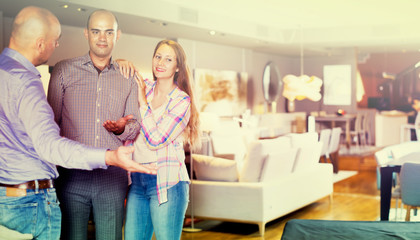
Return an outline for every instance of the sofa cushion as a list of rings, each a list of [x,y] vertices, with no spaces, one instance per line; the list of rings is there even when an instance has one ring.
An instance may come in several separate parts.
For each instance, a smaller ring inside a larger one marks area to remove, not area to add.
[[[292,173],[292,169],[294,165],[297,154],[299,149],[297,148],[289,148],[287,149],[281,149],[272,153],[268,155],[267,159],[265,159],[263,167],[262,166],[260,181],[263,182],[277,180]]]
[[[291,138],[291,143],[293,147],[298,147],[310,145],[314,143],[318,142],[318,133],[316,132],[307,132],[303,133],[289,133],[287,136]]]
[[[261,144],[262,143],[263,148],[262,152],[266,154],[275,152],[279,150],[280,149],[287,149],[292,147],[291,137],[287,135],[279,137],[272,139],[268,139],[260,140]]]
[[[233,120],[222,120],[219,127],[211,132],[211,139],[213,150],[213,154],[216,155],[229,154],[233,154],[236,161],[242,161],[245,155],[246,151],[245,142],[244,137],[238,122]]]
[[[192,154],[193,164],[193,168],[195,172],[196,176],[198,180],[215,181],[222,181],[233,182],[238,180],[237,165],[235,161],[221,158],[203,155],[196,154]]]
[[[262,145],[260,141],[255,141],[251,143],[250,143],[248,147],[248,151],[245,157],[242,169],[240,170],[239,179],[240,182],[258,182],[260,178],[261,171],[263,164],[264,159],[266,155],[262,155]]]
[[[299,151],[296,157],[296,160],[292,170],[293,172],[298,171],[304,170],[310,168],[312,168],[318,164],[320,159],[323,143],[321,142],[316,141],[316,142],[303,146],[299,146]]]

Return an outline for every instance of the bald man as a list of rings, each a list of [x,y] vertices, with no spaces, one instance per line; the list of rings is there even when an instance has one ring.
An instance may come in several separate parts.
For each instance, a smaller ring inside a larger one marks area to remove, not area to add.
[[[59,128],[54,121],[54,114],[46,99],[39,73],[35,67],[46,62],[58,45],[61,29],[59,21],[52,13],[47,10],[35,7],[26,7],[20,11],[14,20],[9,47],[4,49],[0,56],[0,185],[0,225],[4,227],[38,239],[59,239],[61,227],[61,214],[58,204],[53,181],[58,175],[56,164],[64,167],[91,170],[98,168],[105,169],[110,165],[121,167],[128,170],[155,174],[156,170],[146,168],[130,160],[133,148],[121,147],[113,151],[109,151],[105,148],[88,147],[77,142],[59,136]]]
[[[49,85],[48,100],[55,114],[55,119],[61,129],[61,135],[94,147],[105,147],[111,149],[116,149],[128,140],[134,140],[140,131],[139,117],[139,107],[137,99],[138,91],[137,84],[134,78],[125,79],[119,70],[119,65],[111,59],[112,52],[121,34],[117,20],[111,12],[104,10],[97,10],[90,15],[84,33],[89,45],[89,52],[82,56],[61,61],[54,66]],[[95,235],[97,240],[115,240],[122,239],[122,230],[124,215],[124,203],[127,192],[128,184],[127,172],[119,168],[110,167],[106,170],[100,169],[90,171],[59,168],[60,177],[57,182],[57,191],[63,216],[62,227],[62,239],[83,240],[87,239],[89,217],[92,213],[95,226]],[[113,123],[115,127],[108,131],[102,126],[107,123],[107,119],[120,120]]]

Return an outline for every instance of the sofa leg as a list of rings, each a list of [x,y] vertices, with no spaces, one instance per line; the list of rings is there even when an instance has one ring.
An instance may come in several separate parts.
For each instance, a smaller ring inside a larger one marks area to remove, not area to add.
[[[260,236],[264,236],[265,232],[265,223],[264,222],[260,222],[259,224],[258,222]]]

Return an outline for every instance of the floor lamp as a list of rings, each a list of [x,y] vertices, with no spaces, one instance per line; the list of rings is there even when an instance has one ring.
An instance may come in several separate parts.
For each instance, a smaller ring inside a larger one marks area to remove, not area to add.
[[[194,226],[194,208],[193,199],[194,195],[193,178],[193,162],[192,155],[193,153],[190,147],[190,153],[189,157],[190,165],[190,176],[191,180],[190,189],[190,208],[191,208],[190,212],[191,222],[191,226],[189,227],[185,227],[184,226],[183,231],[192,233],[194,232],[198,232],[202,231],[202,229],[196,228]]]
[[[205,148],[201,150],[201,154],[210,155],[211,151],[210,136],[210,132],[216,129],[219,125],[220,118],[216,114],[207,112],[201,112],[200,117],[201,129],[203,133],[203,139],[204,143],[201,147]],[[193,173],[193,161],[192,157],[193,151],[190,147],[190,153],[189,157],[190,165],[190,176],[191,180],[190,189],[190,204],[191,212],[190,210],[191,216],[191,226],[183,228],[183,231],[188,232],[199,232],[203,230],[194,227],[194,200]]]

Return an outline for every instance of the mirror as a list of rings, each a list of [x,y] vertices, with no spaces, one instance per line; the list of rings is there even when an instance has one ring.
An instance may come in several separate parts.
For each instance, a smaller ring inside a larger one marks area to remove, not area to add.
[[[263,87],[264,97],[266,101],[270,103],[276,100],[282,84],[279,71],[276,65],[272,62],[268,62],[265,67],[264,69],[263,78]]]

